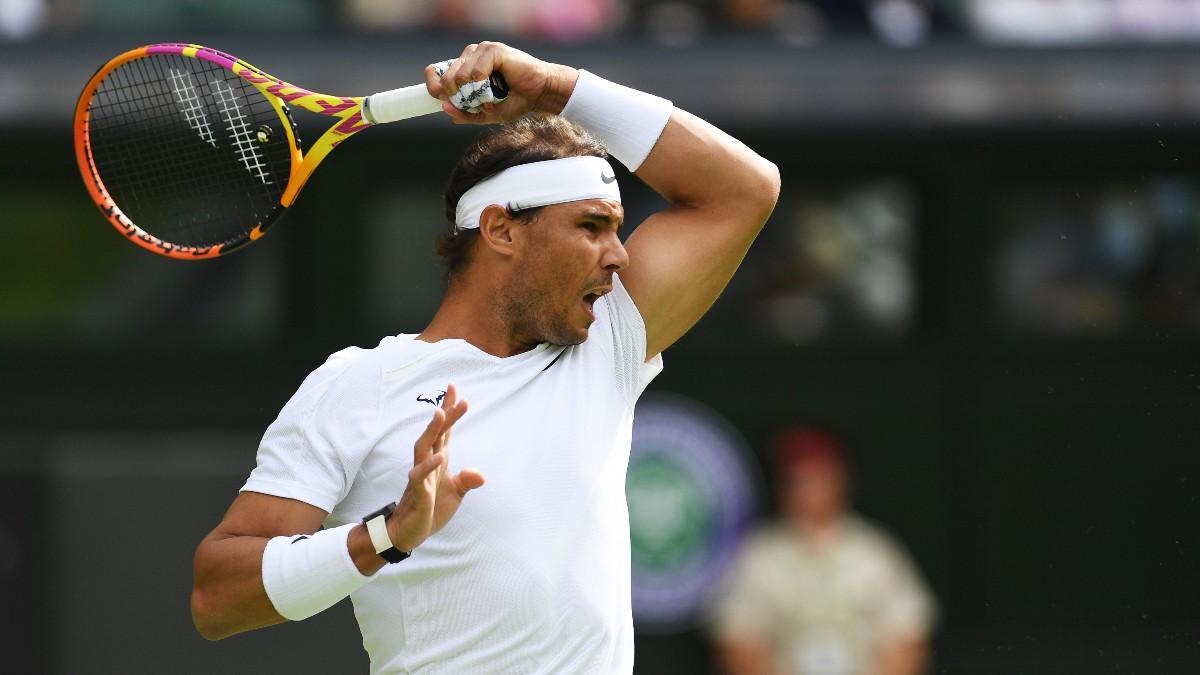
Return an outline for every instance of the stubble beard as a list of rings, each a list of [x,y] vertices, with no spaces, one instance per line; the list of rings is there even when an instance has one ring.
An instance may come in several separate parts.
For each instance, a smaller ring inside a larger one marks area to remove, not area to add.
[[[580,344],[587,339],[587,332],[580,336],[571,325],[566,311],[554,311],[555,302],[552,294],[544,289],[530,288],[520,288],[510,295],[504,297],[498,305],[502,309],[503,315],[513,334],[519,341],[534,344],[543,342],[558,346],[572,346]]]

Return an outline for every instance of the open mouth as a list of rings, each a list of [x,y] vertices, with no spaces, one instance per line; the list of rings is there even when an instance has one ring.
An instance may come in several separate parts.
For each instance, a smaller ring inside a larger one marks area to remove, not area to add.
[[[594,293],[589,293],[584,295],[582,300],[585,310],[593,322],[595,320],[594,307],[594,303],[601,295]]]
[[[592,287],[591,291],[582,295],[581,301],[587,314],[590,316],[592,321],[595,321],[594,305],[597,300],[612,290],[612,285],[604,284],[606,285]]]
[[[599,288],[592,292],[587,293],[583,295],[582,300],[586,311],[593,321],[595,320],[594,305],[597,300],[612,289],[608,287],[603,288]]]

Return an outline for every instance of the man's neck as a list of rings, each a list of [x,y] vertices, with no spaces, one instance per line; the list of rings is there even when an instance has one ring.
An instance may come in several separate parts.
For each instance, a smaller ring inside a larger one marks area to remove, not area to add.
[[[422,341],[435,342],[445,339],[462,339],[484,352],[502,358],[525,352],[537,346],[536,342],[521,339],[508,319],[503,314],[501,304],[488,294],[480,290],[488,287],[481,284],[473,284],[467,279],[452,279],[440,306],[429,324],[416,338]]]

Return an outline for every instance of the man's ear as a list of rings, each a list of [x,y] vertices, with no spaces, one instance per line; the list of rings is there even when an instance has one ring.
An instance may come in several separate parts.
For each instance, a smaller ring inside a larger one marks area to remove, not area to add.
[[[503,256],[511,256],[513,252],[513,228],[516,223],[503,206],[493,204],[486,207],[480,215],[479,220],[480,236],[484,245]]]

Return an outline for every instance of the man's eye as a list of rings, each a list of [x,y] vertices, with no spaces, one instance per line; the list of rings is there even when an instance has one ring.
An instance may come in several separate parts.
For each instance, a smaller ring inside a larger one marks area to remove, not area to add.
[[[580,223],[580,227],[584,229],[593,234],[598,233],[599,229],[598,225],[593,222],[586,222]]]

